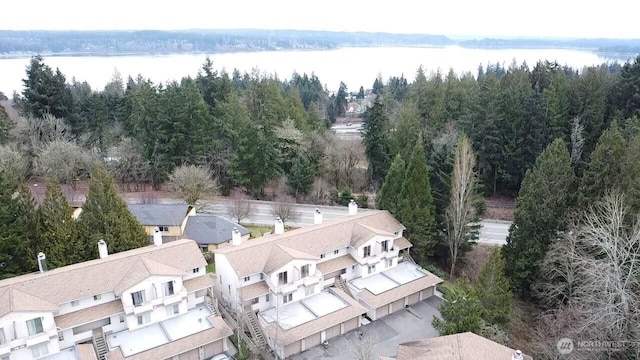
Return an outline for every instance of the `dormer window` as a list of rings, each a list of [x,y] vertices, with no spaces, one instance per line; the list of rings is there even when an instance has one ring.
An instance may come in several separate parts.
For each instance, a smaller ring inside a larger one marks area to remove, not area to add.
[[[281,284],[287,284],[288,282],[287,273],[285,270],[284,272],[280,272],[278,275],[278,283]]]
[[[250,276],[245,276],[244,278],[244,282],[249,282],[250,280]]]
[[[363,247],[363,257],[365,258],[371,256],[371,247],[370,245]]]
[[[322,259],[326,258],[325,257],[325,254],[321,254],[320,257]]]
[[[33,319],[26,322],[27,324],[28,332],[30,336],[33,335],[44,332],[42,322],[42,318],[38,317]]]
[[[164,294],[165,296],[169,296],[174,294],[174,286],[173,281],[169,281],[169,282],[164,283]]]
[[[131,295],[134,307],[135,306],[141,306],[145,301],[145,294],[144,290],[140,290],[142,291],[139,291],[131,293]]]
[[[334,255],[335,255],[339,254],[339,250],[337,249],[335,250],[334,251]]]
[[[301,278],[304,278],[309,276],[309,266],[308,264],[301,266]]]
[[[389,240],[386,240],[381,243],[382,247],[382,252],[387,252],[389,249]]]

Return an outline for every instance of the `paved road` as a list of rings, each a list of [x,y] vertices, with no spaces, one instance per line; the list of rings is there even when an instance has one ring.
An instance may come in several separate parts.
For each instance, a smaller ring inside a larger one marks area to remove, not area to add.
[[[482,227],[480,231],[478,243],[492,245],[505,245],[511,223],[510,221],[494,220],[486,219],[481,221]]]
[[[314,213],[317,207],[323,215],[323,221],[344,217],[348,215],[348,207],[342,206],[320,206],[301,204],[294,204],[295,210],[298,214],[295,220],[288,221],[286,225],[299,227],[313,225]],[[273,212],[274,203],[266,201],[260,201],[252,200],[250,202],[252,209],[251,214],[242,222],[254,224],[273,225],[275,220],[275,216]],[[202,212],[212,213],[226,218],[230,218],[227,212],[227,208],[230,204],[230,200],[221,199],[210,203],[206,203]],[[368,209],[358,209],[359,212],[364,211],[368,211]]]

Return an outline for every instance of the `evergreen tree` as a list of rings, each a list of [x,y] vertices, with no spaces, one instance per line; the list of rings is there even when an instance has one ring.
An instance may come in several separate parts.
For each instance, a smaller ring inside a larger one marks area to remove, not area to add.
[[[412,242],[417,259],[424,261],[427,256],[431,255],[436,245],[437,240],[436,235],[436,229],[435,208],[430,185],[429,176],[423,144],[422,136],[419,136],[417,140],[409,162],[408,162],[400,196],[399,207],[399,213],[403,224],[406,228],[405,233],[406,238]]]
[[[16,276],[34,270],[35,258],[30,258],[31,252],[28,234],[30,231],[29,227],[35,224],[29,224],[26,217],[28,211],[35,212],[34,208],[29,209],[28,206],[32,205],[22,199],[28,199],[23,192],[25,190],[20,191],[16,180],[0,171],[0,279]]]
[[[339,88],[339,89],[336,95],[335,102],[336,115],[339,116],[344,116],[346,112],[347,108],[348,101],[347,98],[348,93],[347,92],[347,85],[342,82],[341,81]]]
[[[142,226],[129,210],[126,203],[118,194],[112,178],[102,165],[97,165],[92,172],[88,190],[82,212],[77,223],[80,243],[77,249],[80,262],[97,258],[98,256],[97,244],[99,240],[104,240],[107,244],[109,253],[115,253],[141,247],[149,244],[149,238]]]
[[[0,105],[0,145],[7,143],[11,138],[11,130],[15,127],[15,123],[9,116],[2,105]]]
[[[356,99],[364,99],[365,95],[364,88],[361,86],[358,93],[356,97]]]
[[[402,105],[397,122],[396,121],[395,129],[390,136],[390,150],[391,156],[394,156],[399,153],[403,159],[409,159],[411,155],[416,140],[422,129],[420,122],[420,115],[415,102],[411,100],[407,100]]]
[[[570,155],[564,142],[560,139],[556,139],[553,143],[548,146],[537,159],[534,167],[527,171],[516,203],[515,218],[510,228],[507,243],[503,249],[507,273],[512,283],[516,289],[526,294],[534,281],[538,278],[539,268],[539,262],[543,260],[549,246],[558,235],[558,231],[563,230],[567,213],[573,202],[576,180],[571,163]]]
[[[630,140],[624,155],[623,162],[621,169],[623,170],[622,183],[622,187],[626,195],[625,199],[630,207],[633,214],[640,212],[640,161],[637,160],[640,158],[640,133],[636,133]]]
[[[444,295],[445,301],[440,305],[439,310],[442,320],[434,316],[432,322],[433,327],[438,331],[441,336],[467,332],[480,333],[482,329],[482,307],[471,285],[469,279],[465,276],[458,278],[454,286],[449,287],[447,292]]]
[[[78,242],[77,232],[75,219],[73,219],[73,212],[65,196],[59,183],[52,178],[48,178],[46,184],[45,199],[38,209],[38,213],[39,251],[43,251],[46,255],[47,263],[50,268],[56,268],[71,264],[80,261],[76,253]]]
[[[289,174],[287,177],[287,183],[291,188],[296,196],[299,194],[307,195],[313,186],[315,171],[314,167],[307,155],[303,154],[299,154],[294,161]]]
[[[505,273],[505,263],[501,253],[501,249],[497,247],[493,249],[489,258],[482,268],[479,275],[475,290],[483,310],[482,318],[487,324],[505,326],[509,324],[511,317],[511,313],[513,306],[513,295],[510,289],[510,285]]]
[[[594,203],[602,197],[607,190],[613,189],[622,190],[621,174],[624,174],[626,169],[622,168],[626,150],[626,142],[616,122],[614,122],[611,126],[602,133],[594,150],[591,154],[590,160],[584,173],[581,179],[580,190],[580,204],[584,206]]]
[[[377,186],[382,183],[389,167],[390,159],[389,130],[389,120],[384,110],[380,97],[377,97],[372,107],[366,110],[364,114],[364,122],[363,126],[364,130],[363,138],[363,142],[365,146],[365,153],[367,157],[369,169],[368,170],[371,183]]]
[[[406,170],[405,167],[405,163],[400,154],[397,154],[394,159],[388,171],[384,181],[376,198],[377,206],[378,209],[387,210],[396,216],[401,221],[399,212],[400,198],[404,178]]]
[[[382,93],[384,85],[383,81],[381,76],[379,75],[374,81],[373,85],[372,86],[372,93],[378,95],[379,95]]]

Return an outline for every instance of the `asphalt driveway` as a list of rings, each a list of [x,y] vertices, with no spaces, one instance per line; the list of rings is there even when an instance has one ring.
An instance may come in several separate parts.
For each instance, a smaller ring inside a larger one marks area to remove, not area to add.
[[[440,316],[438,310],[439,300],[435,296],[411,306],[412,311],[405,309],[373,322],[348,333],[329,340],[330,346],[326,349],[322,346],[316,346],[290,358],[297,360],[306,360],[328,358],[336,360],[352,360],[356,357],[353,352],[363,348],[360,344],[373,344],[373,352],[374,358],[381,356],[395,356],[398,344],[438,336],[437,331],[432,327],[431,323],[433,316]],[[362,331],[363,340],[359,339],[358,331]]]

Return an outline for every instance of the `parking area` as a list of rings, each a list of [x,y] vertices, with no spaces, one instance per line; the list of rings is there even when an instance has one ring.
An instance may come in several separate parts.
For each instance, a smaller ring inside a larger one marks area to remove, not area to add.
[[[412,311],[405,309],[379,320],[366,325],[348,333],[329,340],[329,347],[317,346],[290,358],[297,360],[306,360],[328,358],[339,360],[351,360],[355,358],[354,353],[365,344],[373,344],[373,354],[376,358],[380,356],[395,356],[398,344],[410,341],[414,341],[439,335],[431,324],[433,316],[441,316],[437,310],[440,301],[437,297],[433,296],[410,307]],[[358,331],[362,331],[363,340],[360,340]]]

